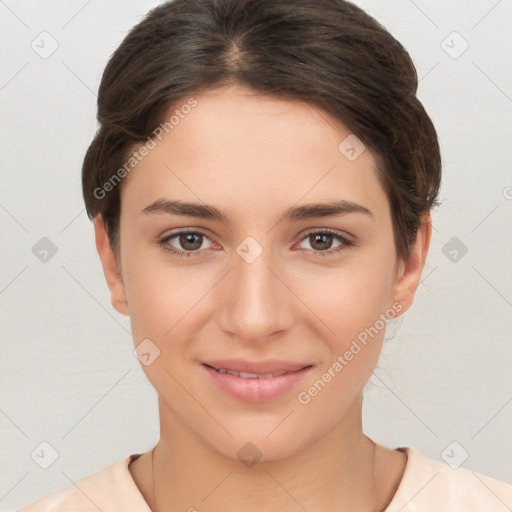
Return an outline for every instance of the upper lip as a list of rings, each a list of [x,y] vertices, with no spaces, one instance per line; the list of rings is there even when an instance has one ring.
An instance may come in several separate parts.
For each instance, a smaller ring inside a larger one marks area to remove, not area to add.
[[[203,364],[219,369],[222,368],[238,372],[243,372],[259,374],[268,374],[282,372],[294,372],[312,365],[305,363],[295,363],[286,361],[274,360],[269,360],[257,362],[253,361],[238,359],[227,359],[225,360],[217,360],[203,361]]]

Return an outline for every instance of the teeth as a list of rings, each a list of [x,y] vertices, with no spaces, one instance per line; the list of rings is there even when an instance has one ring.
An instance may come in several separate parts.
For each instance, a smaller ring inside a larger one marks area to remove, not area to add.
[[[242,378],[249,378],[253,379],[256,378],[260,378],[265,377],[264,375],[254,374],[256,373],[242,372],[238,373],[233,371],[228,372],[233,375],[237,375]]]
[[[221,368],[215,368],[215,370],[221,373],[227,373],[238,377],[247,379],[266,378],[278,377],[287,373],[286,371],[276,372],[277,373],[260,374],[245,372],[237,372],[232,370]]]

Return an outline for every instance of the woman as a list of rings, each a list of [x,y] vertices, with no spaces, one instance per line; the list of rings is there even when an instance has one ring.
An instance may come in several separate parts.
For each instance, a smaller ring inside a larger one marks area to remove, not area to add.
[[[217,511],[348,510],[355,511],[508,510],[512,505],[512,488],[504,482],[427,458],[410,447],[392,448],[375,443],[361,431],[362,391],[377,364],[388,319],[402,315],[411,306],[429,247],[431,232],[430,208],[435,207],[442,173],[437,134],[416,94],[417,74],[408,53],[386,30],[359,8],[342,0],[176,0],[157,7],[129,33],[106,66],[98,96],[99,129],[84,158],[83,191],[88,214],[94,221],[97,248],[115,309],[130,317],[136,353],[159,398],[161,438],[151,451],[131,456],[27,507],[21,511]]]

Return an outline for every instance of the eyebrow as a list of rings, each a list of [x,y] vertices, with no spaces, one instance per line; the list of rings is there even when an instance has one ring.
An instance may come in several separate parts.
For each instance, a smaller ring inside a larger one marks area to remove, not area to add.
[[[326,203],[311,203],[286,209],[278,220],[278,222],[285,221],[298,221],[308,219],[337,216],[355,213],[361,213],[369,216],[374,217],[373,213],[367,208],[356,203],[344,200],[339,200]],[[158,199],[143,209],[141,213],[147,214],[158,213],[163,213],[207,219],[216,221],[230,225],[233,220],[228,215],[211,205],[173,200]]]

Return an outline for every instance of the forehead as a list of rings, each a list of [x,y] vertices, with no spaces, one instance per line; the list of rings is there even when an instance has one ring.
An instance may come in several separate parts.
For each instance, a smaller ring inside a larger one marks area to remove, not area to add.
[[[163,121],[168,123],[161,136],[154,139],[155,145],[125,179],[121,192],[123,209],[133,206],[139,211],[157,198],[170,197],[188,200],[237,204],[243,208],[269,206],[271,198],[282,200],[283,204],[318,201],[328,195],[328,199],[341,198],[362,203],[372,203],[375,209],[386,208],[386,199],[377,177],[374,158],[369,150],[365,150],[356,158],[347,158],[345,141],[353,145],[353,137],[347,127],[323,110],[307,103],[264,95],[237,85],[232,85],[207,91],[193,97],[195,105],[189,109],[190,97],[186,96],[169,109]]]

